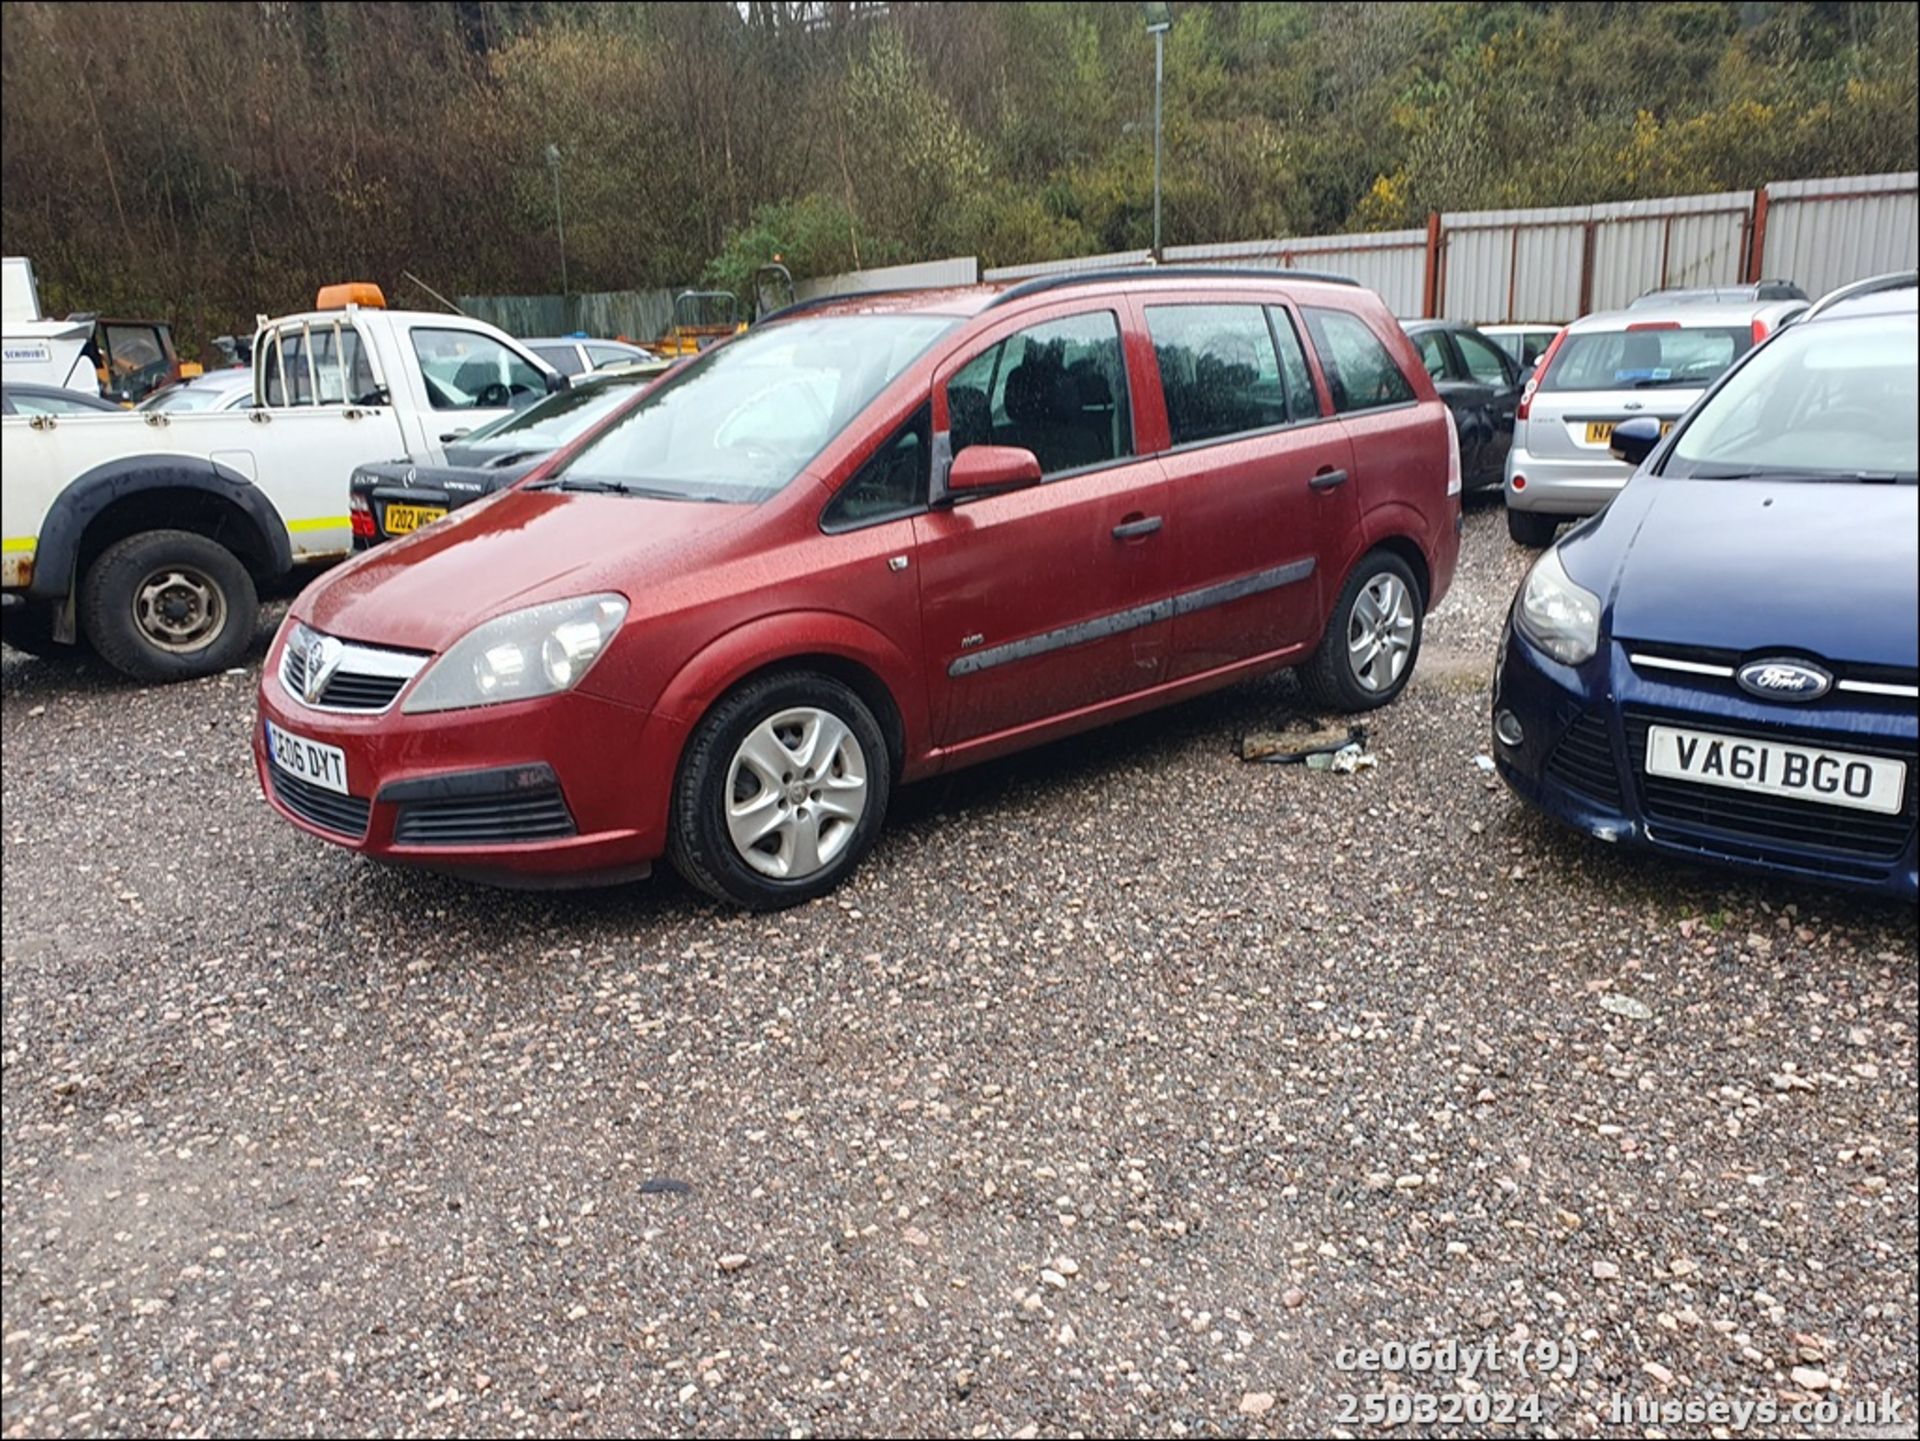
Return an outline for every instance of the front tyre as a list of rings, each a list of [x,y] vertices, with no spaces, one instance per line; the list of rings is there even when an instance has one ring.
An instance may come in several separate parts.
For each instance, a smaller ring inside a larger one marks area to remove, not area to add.
[[[162,529],[134,535],[107,547],[88,569],[79,597],[79,624],[99,655],[121,673],[146,682],[170,682],[215,674],[239,662],[253,637],[258,619],[257,593],[249,572],[233,553],[198,533]]]
[[[1388,551],[1376,550],[1367,554],[1351,572],[1336,601],[1317,652],[1301,670],[1302,685],[1315,704],[1344,712],[1369,710],[1393,701],[1409,681],[1419,652],[1423,626],[1423,597],[1418,583],[1406,561]]]
[[[747,682],[730,693],[704,718],[690,740],[676,780],[669,834],[669,858],[687,881],[717,898],[754,910],[778,910],[818,897],[837,887],[872,845],[886,812],[893,764],[882,729],[866,704],[846,684],[817,672],[788,672]]]

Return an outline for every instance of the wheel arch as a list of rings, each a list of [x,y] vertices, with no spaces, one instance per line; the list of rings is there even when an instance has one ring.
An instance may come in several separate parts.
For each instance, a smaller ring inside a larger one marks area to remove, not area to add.
[[[28,594],[36,599],[60,600],[71,592],[93,559],[117,541],[150,529],[189,530],[225,547],[241,560],[257,581],[286,574],[292,567],[291,545],[285,523],[269,499],[239,473],[205,458],[173,456],[138,456],[109,461],[77,477],[55,497],[40,525]]]
[[[1427,527],[1425,519],[1409,505],[1389,504],[1375,509],[1366,515],[1361,540],[1331,593],[1337,595],[1355,569],[1374,551],[1386,551],[1403,560],[1411,569],[1420,588],[1423,611],[1432,603],[1434,581],[1432,565],[1426,549],[1415,536]]]
[[[888,744],[894,780],[913,769],[912,757],[924,749],[929,727],[923,687],[915,685],[916,670],[906,654],[881,631],[848,615],[829,612],[791,612],[745,624],[715,639],[682,666],[668,682],[653,710],[681,731],[671,762],[676,774],[689,737],[711,708],[742,683],[779,671],[812,669],[836,678],[854,690],[879,721]]]

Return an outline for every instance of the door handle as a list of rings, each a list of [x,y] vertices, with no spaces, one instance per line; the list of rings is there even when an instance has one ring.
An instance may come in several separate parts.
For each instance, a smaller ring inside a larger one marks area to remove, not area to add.
[[[1160,530],[1164,519],[1159,516],[1145,516],[1132,518],[1114,526],[1111,533],[1116,540],[1127,541],[1143,538]]]
[[[1333,490],[1346,482],[1349,478],[1347,470],[1334,468],[1323,468],[1312,477],[1309,482],[1310,488],[1317,492],[1325,492]]]
[[[440,441],[444,443],[450,443],[461,439],[470,433],[469,429],[461,429],[441,434]]]

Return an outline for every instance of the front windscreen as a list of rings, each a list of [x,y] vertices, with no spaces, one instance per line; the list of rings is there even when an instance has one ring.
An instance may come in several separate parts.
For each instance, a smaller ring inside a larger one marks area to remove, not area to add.
[[[1807,323],[1786,329],[1713,394],[1675,442],[1661,473],[1679,477],[1786,476],[1815,479],[1873,477],[1912,481],[1920,467],[1920,328],[1913,313]]]
[[[766,499],[784,487],[934,340],[960,322],[948,316],[897,314],[802,318],[745,334],[707,353],[633,406],[580,452],[556,478],[560,488],[615,488],[693,499],[750,502]]]

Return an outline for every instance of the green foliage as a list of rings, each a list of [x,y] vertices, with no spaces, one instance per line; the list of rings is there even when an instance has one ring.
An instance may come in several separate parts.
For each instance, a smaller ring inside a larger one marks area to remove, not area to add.
[[[775,261],[785,264],[796,279],[837,274],[865,266],[887,265],[899,258],[896,247],[869,237],[863,243],[856,220],[842,201],[816,193],[758,208],[747,224],[733,231],[720,255],[706,269],[704,279],[711,287],[729,290],[744,298],[750,295],[752,276],[758,267]]]
[[[348,277],[378,280],[397,301],[424,302],[400,277],[408,269],[443,291],[550,293],[561,289],[553,145],[572,289],[681,285],[703,273],[735,289],[776,252],[802,277],[959,253],[1005,264],[1148,245],[1152,226],[1153,47],[1134,5],[1042,1],[888,7],[471,0],[457,5],[277,4],[63,5],[7,0],[0,7],[0,225],[7,253],[33,257],[48,307],[166,315],[189,343],[307,301],[317,284]],[[1769,180],[1920,168],[1916,5],[1681,0],[1656,5],[1546,0],[1202,4],[1181,3],[1166,44],[1164,230],[1168,244],[1418,226],[1430,210],[1574,203],[1751,187]]]

